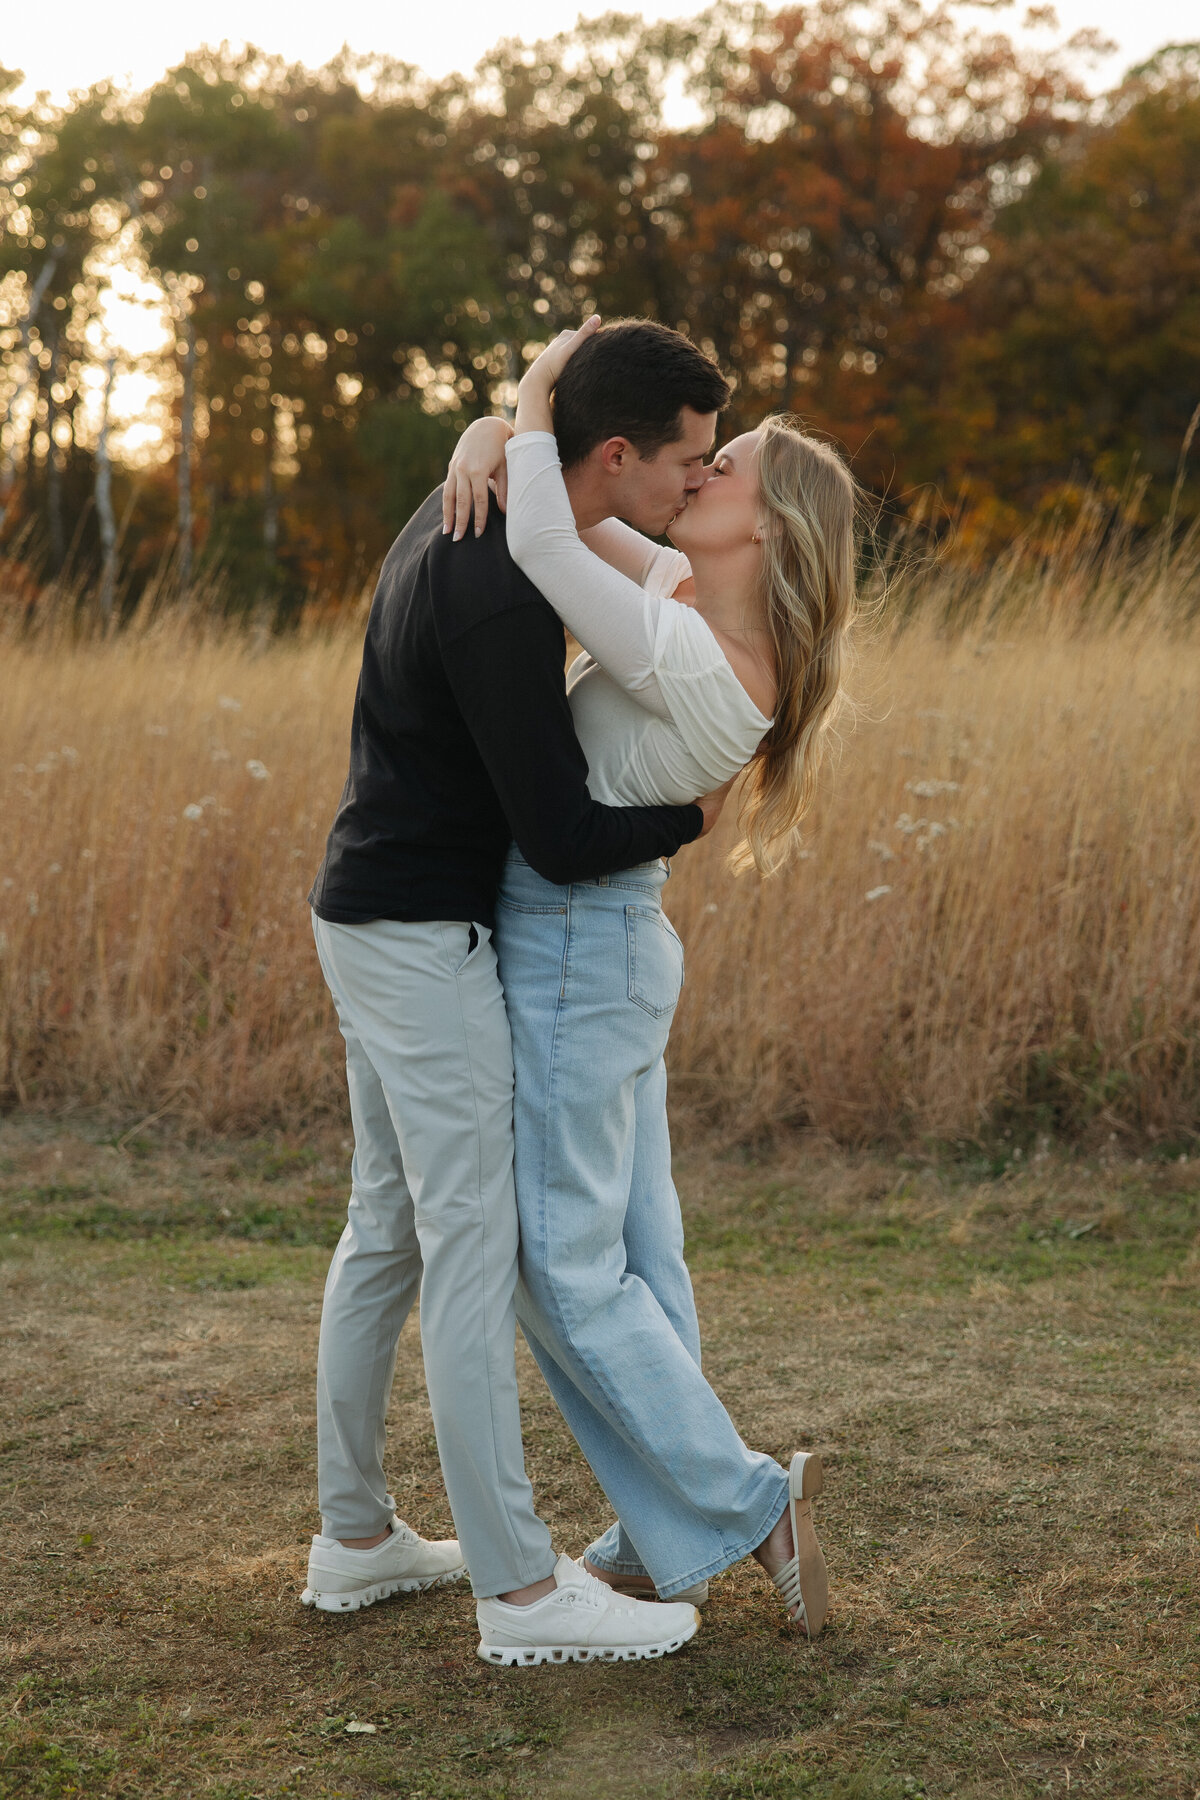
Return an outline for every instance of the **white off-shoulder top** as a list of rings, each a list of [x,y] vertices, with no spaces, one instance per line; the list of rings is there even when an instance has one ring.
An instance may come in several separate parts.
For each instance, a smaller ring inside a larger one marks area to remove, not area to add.
[[[754,705],[701,614],[670,596],[691,571],[686,556],[658,545],[617,520],[606,521],[581,537],[574,522],[553,434],[526,431],[508,440],[507,538],[512,556],[584,649],[568,672],[568,694],[576,730],[589,765],[589,790],[594,800],[619,805],[682,804],[714,790],[744,767],[773,723]]]

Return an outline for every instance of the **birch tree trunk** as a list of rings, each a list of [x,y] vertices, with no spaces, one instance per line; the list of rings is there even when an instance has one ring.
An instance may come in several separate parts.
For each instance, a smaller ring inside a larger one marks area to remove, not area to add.
[[[47,259],[32,287],[26,312],[20,326],[18,353],[26,358],[25,370],[7,401],[0,419],[0,432],[8,421],[34,377],[29,364],[29,357],[32,335],[44,296],[60,260],[57,252]],[[0,533],[4,528],[17,485],[15,456],[11,448],[4,452],[0,467]],[[36,415],[26,438],[26,465],[32,456],[36,427]]]
[[[181,589],[186,594],[191,584],[193,553],[193,507],[192,468],[194,437],[196,343],[194,322],[189,312],[184,318],[183,386],[181,404],[180,445],[178,468],[177,528],[180,547],[179,576]]]
[[[95,462],[95,498],[102,550],[102,562],[99,598],[101,614],[107,626],[111,621],[114,612],[117,572],[117,535],[112,503],[111,461],[108,444],[111,394],[115,376],[116,358],[110,355],[107,363],[102,412]]]
[[[279,498],[275,480],[274,461],[276,453],[276,413],[272,398],[272,374],[274,362],[273,330],[268,330],[263,340],[266,352],[259,364],[259,379],[266,382],[266,400],[265,440],[266,456],[263,483],[263,544],[269,566],[273,572],[277,555],[279,524]]]
[[[46,497],[51,577],[61,575],[65,559],[65,545],[63,519],[62,470],[56,434],[59,412],[59,405],[55,395],[58,371],[60,336],[57,326],[50,335],[47,345],[50,355],[50,365],[47,374],[47,423]]]

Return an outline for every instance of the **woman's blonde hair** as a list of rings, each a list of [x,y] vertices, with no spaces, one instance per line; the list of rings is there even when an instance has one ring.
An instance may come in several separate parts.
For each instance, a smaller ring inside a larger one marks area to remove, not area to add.
[[[829,728],[843,703],[842,680],[849,630],[856,616],[856,483],[841,456],[828,444],[805,433],[801,421],[787,414],[765,419],[758,451],[757,470],[762,519],[762,587],[777,676],[774,722],[750,767],[742,820],[745,838],[731,859],[736,872],[754,867],[765,877],[782,867],[797,845],[799,822],[812,803]]]

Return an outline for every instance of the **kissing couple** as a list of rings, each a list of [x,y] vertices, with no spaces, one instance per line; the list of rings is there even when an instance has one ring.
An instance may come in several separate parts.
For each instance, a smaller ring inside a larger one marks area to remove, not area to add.
[[[767,876],[785,859],[811,797],[855,608],[854,483],[839,455],[787,417],[773,417],[709,455],[731,389],[714,363],[686,338],[653,322],[591,320],[546,348],[521,380],[515,423],[481,418],[461,434],[447,478],[403,529],[384,562],[368,621],[351,729],[349,773],[310,898],[317,950],[344,1037],[354,1146],[348,1219],[325,1284],[317,1373],[320,1534],[313,1538],[304,1602],[335,1613],[471,1576],[484,1661],[514,1666],[663,1656],[695,1636],[710,1577],[752,1555],[775,1583],[788,1614],[811,1639],[826,1617],[827,1577],[810,1510],[823,1481],[819,1458],[798,1450],[788,1469],[745,1444],[706,1378],[671,1166],[664,1052],[683,977],[683,948],[660,906],[671,855],[712,829],[733,779],[748,770],[739,864]],[[525,1473],[514,1354],[516,1322],[616,1517],[577,1560],[556,1550]],[[418,1294],[426,1382],[456,1540],[426,1542],[398,1519],[384,1473],[385,1421],[399,1334]],[[565,677],[565,625],[584,649]]]

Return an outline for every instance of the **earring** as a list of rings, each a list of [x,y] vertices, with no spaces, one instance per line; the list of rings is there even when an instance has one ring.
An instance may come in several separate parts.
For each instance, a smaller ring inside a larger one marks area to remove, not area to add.
[[[756,533],[752,534],[751,541],[752,543],[758,545],[761,541],[760,533]]]

